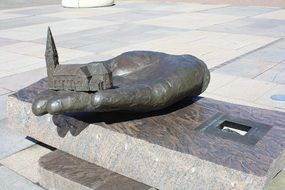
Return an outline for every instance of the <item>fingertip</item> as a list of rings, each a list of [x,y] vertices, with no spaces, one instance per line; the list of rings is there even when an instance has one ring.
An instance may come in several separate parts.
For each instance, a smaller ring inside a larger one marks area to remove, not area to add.
[[[36,116],[40,116],[46,114],[47,112],[46,108],[47,102],[47,100],[39,100],[35,101],[32,105],[32,111]]]
[[[56,114],[61,112],[63,107],[62,104],[61,100],[52,100],[48,102],[46,108],[47,106],[47,112],[51,114]]]

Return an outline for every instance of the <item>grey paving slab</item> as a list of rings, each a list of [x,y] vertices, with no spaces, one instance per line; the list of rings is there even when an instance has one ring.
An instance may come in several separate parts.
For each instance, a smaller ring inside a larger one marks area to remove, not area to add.
[[[220,24],[217,24],[209,27],[201,28],[200,30],[208,31],[221,32],[233,33],[242,34],[258,35],[274,37],[284,37],[285,35],[285,20],[270,19],[252,18],[243,18],[245,19],[240,19],[233,21]]]
[[[56,45],[59,47],[71,48],[75,48],[82,47],[81,50],[89,50],[90,48],[86,48],[82,46],[96,46],[97,43],[99,49],[101,44],[102,46],[101,51],[108,50],[104,47],[112,47],[112,43],[116,48],[119,41],[122,47],[126,45],[143,42],[160,38],[172,35],[174,35],[179,32],[183,32],[188,30],[172,28],[155,26],[146,25],[126,24],[119,24],[105,27],[101,27],[96,29],[87,30],[79,32],[67,34],[63,35],[55,36]],[[44,37],[43,39],[35,40],[34,42],[45,44],[46,39]]]
[[[1,190],[40,190],[44,190],[41,187],[33,183],[21,176],[9,169],[3,166],[1,167],[0,168],[0,178]]]
[[[57,47],[61,42],[76,40],[78,44],[81,40],[82,41],[92,38],[92,39],[100,37],[100,35],[105,33],[117,31],[124,27],[124,26],[128,27],[127,25],[118,24],[114,24],[116,25],[113,25],[91,29],[86,30],[77,32],[69,33],[62,35],[58,35],[54,34],[54,36],[56,43]],[[44,38],[40,39],[34,40],[34,42],[45,44],[46,42],[46,38]],[[132,26],[132,24],[130,24],[129,27]],[[88,44],[84,43],[82,44],[86,45]],[[75,45],[74,47],[76,47]]]
[[[273,67],[269,70],[268,70],[255,78],[255,79],[260,80],[266,81],[268,82],[272,82],[280,84],[284,84],[285,86],[285,62],[282,62]]]
[[[56,13],[61,12],[67,10],[60,5],[62,4],[58,4],[56,5],[47,6],[35,7],[28,8],[21,10],[13,10],[9,11],[9,13],[18,14],[26,15],[29,16],[33,16],[47,14]]]
[[[103,61],[108,60],[114,57],[113,55],[101,54],[92,54],[87,56],[86,56],[70,60],[62,62],[60,63],[63,64],[84,64],[96,61]]]
[[[152,26],[150,26],[144,25],[142,29],[136,28],[138,29],[131,29],[128,31],[122,31],[122,33],[120,34],[113,33],[114,37],[115,36],[114,40],[122,42],[128,42],[133,44],[136,43],[147,42],[145,41],[155,40],[160,38],[164,38],[168,36],[177,35],[181,32],[189,31],[186,29],[182,29],[166,27]],[[112,35],[111,32],[110,35]]]
[[[281,8],[269,7],[265,7],[247,6],[229,6],[227,7],[217,8],[204,11],[202,11],[200,12],[206,13],[223,15],[240,16],[253,16],[270,12],[275,11],[280,9]]]
[[[7,117],[6,111],[6,107],[7,103],[6,104],[7,98],[7,96],[10,94],[8,93],[5,94],[0,96],[0,120],[1,120]]]
[[[0,79],[0,88],[4,88],[12,91],[16,91],[21,89],[44,77],[46,77],[46,69],[44,68],[39,68],[41,69],[36,69],[31,71],[25,72],[18,74],[13,75],[6,77]]]
[[[45,5],[56,4],[60,4],[61,0],[1,0],[0,7],[0,9],[7,9],[16,8],[27,7],[36,6]]]
[[[273,46],[270,46],[257,51],[248,55],[247,56],[248,59],[250,59],[258,61],[262,61],[273,62],[277,63],[282,61],[285,60],[285,49],[280,49]]]
[[[121,8],[125,8],[133,10],[142,10],[140,11],[148,10],[154,7],[161,6],[161,3],[159,2],[151,2],[151,1],[147,3],[143,2],[123,2],[117,1],[116,3],[115,1],[115,6]]]
[[[3,119],[1,120],[0,121],[0,145],[1,143],[0,150],[0,160],[9,156],[17,152],[33,145],[35,144],[31,141],[26,139],[25,136],[19,134],[15,131],[7,127],[8,124],[7,119]]]
[[[285,40],[283,39],[277,41],[276,42],[265,47],[250,54],[246,55],[246,59],[250,59],[256,62],[270,62],[279,63],[283,61],[285,61]]]
[[[234,60],[226,65],[216,70],[217,73],[221,73],[250,78],[255,78],[259,80],[276,83],[283,84],[285,83],[285,40],[282,39],[277,41],[274,43],[257,50],[238,59]]]
[[[131,45],[131,43],[126,42],[122,42],[110,40],[96,39],[97,40],[92,40],[92,43],[88,45],[77,47],[76,49],[84,51],[92,52],[93,53],[98,54],[103,52],[106,51],[114,50],[115,49],[124,47],[128,45]]]
[[[142,11],[128,11],[126,12],[116,13],[105,15],[104,15],[93,17],[100,20],[114,21],[123,23],[136,22],[144,20],[157,18],[165,16],[167,16],[175,14],[174,12],[166,11],[153,11],[146,10]],[[92,17],[89,17],[89,19],[91,18],[92,20]]]
[[[11,91],[6,89],[0,88],[0,96],[10,93],[11,93]]]
[[[19,42],[20,41],[5,38],[1,38],[0,36],[0,47],[8,45],[11,45]]]
[[[262,61],[257,61],[249,59],[243,58],[242,58],[229,63],[229,64],[226,65],[215,71],[217,73],[221,73],[229,75],[236,76],[251,78],[254,78],[268,70],[276,65],[277,63],[268,62]]]
[[[50,22],[54,22],[62,20],[65,20],[61,18],[56,18],[40,16],[24,16],[22,17],[13,18],[2,20],[1,19],[0,26],[0,30],[15,28],[17,28],[23,26],[28,26],[36,24],[40,24]]]

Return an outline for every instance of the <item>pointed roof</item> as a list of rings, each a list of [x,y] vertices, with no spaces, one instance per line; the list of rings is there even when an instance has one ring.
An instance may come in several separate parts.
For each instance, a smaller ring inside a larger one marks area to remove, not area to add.
[[[90,75],[102,74],[106,74],[111,73],[111,72],[107,66],[103,63],[96,63],[92,62],[94,63],[90,63],[87,65]]]

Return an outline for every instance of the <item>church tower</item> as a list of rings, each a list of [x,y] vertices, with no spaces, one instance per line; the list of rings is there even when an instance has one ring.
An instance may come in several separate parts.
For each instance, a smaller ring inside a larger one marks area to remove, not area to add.
[[[45,57],[47,69],[48,81],[49,86],[53,84],[53,74],[55,69],[59,64],[58,60],[58,56],[56,48],[52,34],[50,29],[48,26],[47,37],[46,48],[45,53]]]

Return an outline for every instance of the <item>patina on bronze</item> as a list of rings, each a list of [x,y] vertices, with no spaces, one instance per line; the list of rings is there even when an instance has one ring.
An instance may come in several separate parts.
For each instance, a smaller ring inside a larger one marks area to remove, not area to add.
[[[210,73],[205,63],[196,57],[189,55],[171,55],[159,52],[145,51],[134,51],[124,53],[112,59],[101,62],[94,62],[86,64],[77,65],[76,69],[81,68],[85,68],[89,65],[98,64],[103,64],[107,71],[112,71],[112,88],[93,92],[83,92],[82,89],[77,90],[76,87],[71,90],[62,89],[58,90],[50,89],[40,93],[34,100],[32,108],[34,114],[39,116],[47,113],[54,114],[69,112],[103,112],[119,110],[123,110],[141,112],[145,112],[162,109],[188,96],[197,96],[203,92],[208,86],[210,79]],[[48,39],[46,59],[52,63],[47,65],[58,65],[58,59],[54,43],[52,38]],[[66,66],[67,71],[73,67]],[[49,81],[53,77],[49,77]]]
[[[59,65],[57,52],[53,37],[49,27],[48,32],[47,39],[45,56],[47,65],[48,83],[49,89],[58,90],[63,90],[86,91],[95,91],[107,89],[112,87],[112,72],[102,63],[90,63],[86,65]]]

